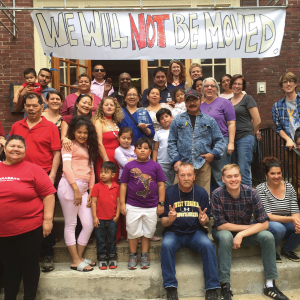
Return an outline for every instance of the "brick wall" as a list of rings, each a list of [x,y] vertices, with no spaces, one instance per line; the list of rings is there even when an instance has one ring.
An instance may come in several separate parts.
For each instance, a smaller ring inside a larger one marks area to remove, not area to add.
[[[287,9],[285,31],[280,56],[272,58],[256,59],[243,59],[242,62],[243,74],[247,82],[247,93],[251,94],[257,102],[262,121],[261,128],[265,127],[274,126],[272,119],[272,104],[281,99],[284,95],[278,84],[280,76],[289,71],[294,72],[300,81],[300,58],[299,54],[300,46],[299,38],[300,32],[300,1],[295,0],[291,0]],[[257,94],[257,82],[264,82],[265,81],[267,94]],[[241,1],[241,6],[256,6],[256,1],[245,1]],[[284,2],[281,0],[280,4]],[[259,3],[262,5],[263,1]]]
[[[18,35],[16,39],[0,24],[0,121],[7,135],[9,133],[11,125],[16,121],[22,118],[23,113],[10,113],[10,91],[9,87],[10,83],[24,83],[23,70],[28,67],[34,67],[34,48],[33,25],[32,20],[28,11],[22,11],[20,12],[16,12],[16,23],[18,27]],[[20,7],[32,7],[32,0],[17,0],[16,5]],[[0,19],[12,32],[12,27],[11,23],[4,14],[3,12],[0,12]],[[5,6],[12,6],[12,0],[4,0]]]

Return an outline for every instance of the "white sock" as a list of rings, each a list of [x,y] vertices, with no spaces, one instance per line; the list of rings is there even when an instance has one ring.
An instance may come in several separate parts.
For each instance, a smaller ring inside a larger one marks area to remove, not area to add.
[[[273,287],[273,280],[271,279],[267,280],[266,281],[266,287],[270,288]]]

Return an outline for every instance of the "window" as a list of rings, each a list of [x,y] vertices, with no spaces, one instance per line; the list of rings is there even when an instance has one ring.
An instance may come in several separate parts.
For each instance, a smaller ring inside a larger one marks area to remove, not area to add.
[[[226,70],[226,59],[201,59],[201,63],[203,76],[204,78],[211,77],[215,78],[219,84],[220,79],[224,74],[228,73]]]

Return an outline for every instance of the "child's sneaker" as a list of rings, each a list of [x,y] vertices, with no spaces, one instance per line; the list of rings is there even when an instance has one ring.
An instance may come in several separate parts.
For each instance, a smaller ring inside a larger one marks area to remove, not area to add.
[[[140,263],[141,269],[148,269],[150,267],[150,263],[149,254],[144,252],[142,252]]]
[[[107,261],[105,260],[100,260],[99,265],[99,269],[102,270],[106,270],[107,268]]]
[[[115,256],[116,255],[110,255],[108,264],[109,268],[109,269],[113,269],[117,268],[117,262]]]
[[[137,268],[137,254],[133,253],[130,253],[129,258],[128,265],[128,269],[133,270]]]

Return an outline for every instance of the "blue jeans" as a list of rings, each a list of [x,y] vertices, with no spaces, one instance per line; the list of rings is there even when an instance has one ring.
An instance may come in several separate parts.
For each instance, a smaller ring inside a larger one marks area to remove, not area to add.
[[[293,223],[282,223],[274,221],[269,221],[269,230],[273,235],[275,239],[275,247],[280,243],[282,239],[283,239],[287,240],[283,247],[284,252],[285,251],[291,251],[296,248],[300,245],[300,234],[295,234],[295,229]]]
[[[241,246],[251,246],[260,245],[261,247],[265,278],[268,279],[278,279],[278,276],[276,262],[276,255],[274,238],[270,232],[266,230],[263,230],[254,235],[248,236],[243,238]],[[218,257],[219,275],[219,279],[221,283],[229,283],[230,281],[231,260],[232,256],[232,249],[234,236],[230,231],[226,230],[222,230],[218,231],[215,227],[212,232],[212,235],[215,241],[218,242]]]
[[[175,176],[175,172],[173,166],[169,163],[160,163],[160,167],[161,166],[164,173],[166,177],[165,185],[165,189],[167,189],[169,187],[174,185]]]
[[[97,258],[99,261],[103,259],[109,260],[107,259],[111,258],[117,258],[116,245],[116,237],[115,237],[117,230],[117,224],[119,223],[112,221],[114,220],[99,220],[100,223],[98,228],[95,228],[95,232],[97,248]]]
[[[201,254],[202,261],[203,265],[203,269],[205,281],[205,290],[220,288],[220,284],[218,279],[217,268],[216,250],[215,247],[207,236],[203,231],[199,230],[192,234],[181,235],[177,235],[172,232],[166,232],[164,235],[162,244],[161,249],[161,264],[163,280],[163,284],[164,288],[170,287],[174,287],[178,288],[178,283],[175,276],[176,273],[175,268],[175,253],[183,247],[187,247]]]
[[[232,162],[238,164],[240,168],[241,173],[242,181],[241,183],[249,186],[252,187],[251,174],[251,164],[253,156],[253,150],[255,138],[253,135],[249,135],[239,140],[235,141],[235,148],[232,154]]]
[[[227,154],[227,149],[229,138],[230,137],[224,137],[224,139],[226,146],[224,149],[224,152],[220,160],[218,160],[214,159],[211,163],[211,193],[217,188],[224,185],[223,181],[222,180],[222,175],[221,171],[224,165],[232,163],[231,162],[231,155]]]

